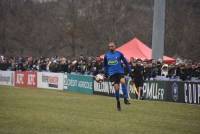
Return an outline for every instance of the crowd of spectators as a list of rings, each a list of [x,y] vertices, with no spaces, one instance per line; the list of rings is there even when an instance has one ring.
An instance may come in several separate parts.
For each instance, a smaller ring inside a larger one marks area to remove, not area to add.
[[[1,56],[0,59],[0,70],[9,70],[14,71],[19,70],[24,71],[26,70],[31,71],[31,70],[35,71],[39,71],[58,72],[71,73],[71,72],[84,74],[95,75],[101,73],[103,73],[103,61],[104,60],[99,57],[85,57],[81,55],[77,58],[72,59],[70,58],[54,56],[56,57],[41,57],[37,58],[29,57],[9,57]],[[191,80],[192,78],[199,79],[200,81],[200,63],[194,63],[191,61],[183,62],[168,64],[163,63],[161,60],[155,61],[157,60],[144,60],[131,58],[130,61],[130,65],[134,70],[134,66],[138,65],[142,67],[143,68],[143,72],[144,79],[149,79],[154,78],[160,76],[168,78],[174,79],[178,78],[182,80]]]
[[[191,61],[184,61],[168,64],[164,63],[160,60],[156,61],[157,60],[145,60],[143,61],[139,59],[139,60],[130,59],[130,65],[131,65],[133,69],[136,66],[141,66],[143,69],[143,74],[144,80],[148,80],[154,78],[165,78],[172,79],[189,80],[200,80],[200,63],[194,63]]]
[[[99,73],[102,73],[103,66],[102,65],[102,59],[99,57],[89,57],[79,56],[78,58],[74,59],[72,59],[64,57],[60,57],[56,56],[52,57],[41,57],[37,58],[29,57],[7,57],[1,56],[0,61],[0,70],[8,70],[15,71],[19,70],[24,71],[38,71],[57,72],[69,73],[73,72],[77,73],[86,74],[95,75]]]

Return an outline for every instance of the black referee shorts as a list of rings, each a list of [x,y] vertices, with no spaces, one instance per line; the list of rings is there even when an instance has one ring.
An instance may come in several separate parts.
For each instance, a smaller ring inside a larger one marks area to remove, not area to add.
[[[143,79],[135,79],[134,81],[136,88],[141,87],[143,87],[143,83],[144,83]]]
[[[120,84],[121,77],[122,78],[124,78],[124,75],[119,73],[115,74],[114,74],[109,77],[111,78],[109,78],[113,85],[116,84]]]

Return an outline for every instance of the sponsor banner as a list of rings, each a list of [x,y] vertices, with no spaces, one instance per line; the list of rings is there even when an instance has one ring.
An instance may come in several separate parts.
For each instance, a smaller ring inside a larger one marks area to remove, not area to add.
[[[200,104],[200,82],[192,82],[172,81],[165,81],[155,80],[151,80],[149,81],[145,81],[143,85],[143,99],[150,100],[157,100],[166,101],[179,102],[193,104]],[[94,81],[94,94],[105,95],[110,96],[114,96],[114,89],[110,82],[105,81],[101,83],[96,83],[98,82]],[[127,88],[129,95],[131,98],[135,98],[135,91],[136,89],[134,85],[129,78],[128,80],[127,78]],[[122,92],[120,89],[120,93],[122,96]]]
[[[170,94],[166,87],[166,83],[167,85],[166,81],[146,81],[145,83],[144,81],[143,90],[143,97],[144,99],[157,100],[165,100],[169,99],[170,101],[171,96],[170,98]]]
[[[42,88],[53,89],[62,90],[63,88],[63,73],[58,73],[42,72],[38,72],[37,75],[38,76],[37,79],[37,84],[38,82],[37,86],[38,88]]]
[[[20,87],[37,87],[37,72],[31,71],[16,71],[15,74],[15,86]]]
[[[181,97],[180,97],[182,92],[180,90],[181,86],[180,82],[168,82],[168,88],[172,90],[170,90],[169,89],[169,93],[171,91],[171,97],[168,98],[172,98],[170,99],[175,102],[180,102],[181,101]]]
[[[200,104],[200,82],[192,82],[174,81],[147,81],[144,83],[143,90],[143,95],[144,99],[160,100],[167,101],[179,102],[193,104]]]
[[[165,81],[161,81],[154,80],[150,81],[145,81],[143,87],[143,97],[144,99],[157,100],[168,101],[172,101],[179,102],[181,97],[179,97],[181,93],[179,90],[180,86],[180,83],[179,82]]]
[[[115,92],[114,87],[113,87],[111,82],[106,81],[99,83],[95,81],[94,82],[94,94],[104,95],[109,96],[115,96]],[[123,95],[123,93],[121,89],[120,91],[120,95]]]
[[[164,87],[165,85],[161,83],[163,82],[153,81],[148,81],[150,82],[145,82],[143,88],[143,98],[145,99],[160,100],[164,100],[166,94],[164,90]],[[98,82],[94,81],[94,93],[97,94],[104,95],[113,96],[115,95],[115,91],[113,86],[112,86],[111,82],[105,81],[101,83],[96,83]],[[136,88],[133,83],[132,83],[130,78],[126,78],[127,88],[129,94],[129,98],[134,98],[135,96],[135,92]],[[122,97],[123,93],[120,87],[120,94]]]
[[[20,87],[26,87],[27,80],[25,76],[26,72],[24,71],[15,71],[15,86]]]
[[[184,84],[179,81],[163,81],[154,80],[150,81],[145,81],[144,85],[143,86],[143,95],[144,99],[159,100],[168,101],[179,102],[183,102],[183,85]]]
[[[193,104],[200,104],[200,82],[196,83],[198,82],[184,82],[183,85],[184,93],[184,97],[183,101],[186,103]]]
[[[88,94],[93,94],[93,77],[88,75],[84,75],[72,74],[65,74],[64,77],[64,89],[65,91],[69,91]]]
[[[14,84],[14,72],[12,71],[0,71],[0,85],[4,85],[13,86]]]
[[[26,71],[27,82],[26,85],[28,87],[37,87],[37,72],[31,71]]]

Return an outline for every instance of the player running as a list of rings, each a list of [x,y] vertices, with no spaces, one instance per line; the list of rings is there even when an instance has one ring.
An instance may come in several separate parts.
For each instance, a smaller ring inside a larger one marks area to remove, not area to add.
[[[127,67],[129,72],[130,72],[130,68],[127,61],[124,56],[121,52],[115,50],[116,48],[116,46],[114,42],[110,42],[108,46],[109,47],[109,51],[105,54],[104,59],[104,64],[105,76],[109,77],[110,81],[111,81],[113,86],[114,86],[116,99],[117,101],[117,110],[120,111],[121,111],[120,98],[119,92],[120,84],[121,82],[121,85],[124,97],[124,103],[126,104],[130,104],[129,100],[128,102],[128,97],[127,88],[125,82],[124,73],[124,69],[123,64]]]

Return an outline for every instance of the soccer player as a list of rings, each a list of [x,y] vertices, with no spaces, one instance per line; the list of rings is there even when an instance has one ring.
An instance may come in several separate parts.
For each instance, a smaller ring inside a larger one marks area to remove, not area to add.
[[[138,94],[136,94],[136,98],[140,99],[144,99],[142,98],[143,96],[143,91],[142,89],[144,81],[144,66],[142,66],[142,60],[140,59],[138,59],[136,65],[134,66],[132,65],[131,67],[133,71],[132,71],[130,75],[132,79],[133,81],[134,79],[135,86],[137,90]]]
[[[130,72],[130,68],[128,63],[124,56],[121,52],[115,50],[116,48],[116,46],[114,42],[110,42],[108,46],[109,47],[109,51],[105,54],[104,59],[104,64],[105,76],[109,77],[110,81],[111,81],[113,86],[114,86],[116,99],[117,101],[117,110],[120,111],[121,111],[120,98],[119,92],[120,84],[121,82],[121,85],[124,97],[124,103],[126,104],[130,104],[129,100],[128,102],[128,97],[127,88],[125,82],[124,74],[124,70],[123,63],[128,68],[128,72]]]

